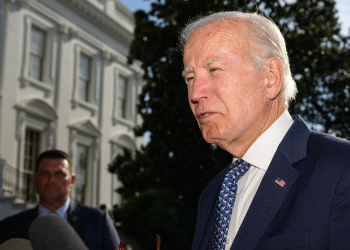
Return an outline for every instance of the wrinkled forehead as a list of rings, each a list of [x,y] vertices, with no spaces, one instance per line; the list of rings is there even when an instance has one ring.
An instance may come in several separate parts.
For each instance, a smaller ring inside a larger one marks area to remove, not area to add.
[[[204,52],[209,46],[218,47],[223,46],[235,48],[241,51],[248,49],[249,43],[249,37],[247,29],[246,24],[233,19],[223,19],[225,20],[220,20],[209,23],[195,30],[190,36],[186,43],[184,48],[184,52],[183,56],[184,64],[186,64],[193,53],[200,54]]]

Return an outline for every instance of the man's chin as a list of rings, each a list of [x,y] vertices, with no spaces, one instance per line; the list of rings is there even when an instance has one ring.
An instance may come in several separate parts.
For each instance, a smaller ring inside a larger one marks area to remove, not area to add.
[[[226,141],[217,137],[209,136],[211,137],[207,136],[204,136],[204,133],[203,136],[205,141],[210,144],[214,144],[226,151],[227,151],[227,144],[224,142]]]
[[[65,200],[61,195],[55,194],[47,194],[49,195],[44,195],[39,197],[40,201],[44,201],[44,202],[53,204],[58,203],[59,203]]]
[[[59,196],[57,192],[57,190],[49,190],[51,191],[46,191],[40,194],[39,193],[39,197],[42,197],[46,199],[57,199],[58,195]]]
[[[51,194],[46,194],[42,196],[40,196],[48,200],[53,200],[57,199],[57,194],[55,194],[49,193]]]
[[[203,132],[203,137],[206,142],[212,144],[218,144],[222,141],[216,137],[215,137],[212,135],[204,134]]]
[[[57,190],[53,190],[51,189],[49,190],[45,190],[45,193],[44,191],[43,195],[48,196],[53,196],[57,195],[58,191]]]

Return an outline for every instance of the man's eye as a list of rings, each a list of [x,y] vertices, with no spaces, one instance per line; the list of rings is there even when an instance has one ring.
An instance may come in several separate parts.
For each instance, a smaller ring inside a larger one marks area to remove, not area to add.
[[[218,68],[211,68],[210,71],[212,73],[216,72],[217,70],[218,72]]]
[[[186,78],[186,84],[188,85],[192,83],[194,79],[194,77],[188,77],[190,78]]]

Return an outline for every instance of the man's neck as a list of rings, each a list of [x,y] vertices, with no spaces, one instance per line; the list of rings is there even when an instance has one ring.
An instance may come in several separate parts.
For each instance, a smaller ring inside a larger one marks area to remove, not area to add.
[[[68,198],[65,203],[63,203],[60,207],[58,203],[53,205],[52,204],[48,207],[44,207],[45,203],[44,201],[44,205],[41,203],[39,203],[39,209],[38,214],[39,216],[47,214],[51,212],[55,212],[56,213],[60,216],[65,219],[67,219],[68,215],[68,211],[70,204],[70,199]]]
[[[238,158],[242,158],[243,156],[255,141],[273,124],[281,115],[284,112],[285,108],[281,106],[278,107],[280,108],[273,108],[269,113],[266,119],[266,120],[260,128],[261,129],[257,129],[249,134],[249,136],[247,136],[238,141],[235,142],[231,144],[229,148],[225,149],[227,151],[234,156]]]
[[[57,201],[55,202],[40,201],[40,204],[45,208],[51,212],[54,212],[61,207],[66,203],[67,199],[66,200],[58,202]]]

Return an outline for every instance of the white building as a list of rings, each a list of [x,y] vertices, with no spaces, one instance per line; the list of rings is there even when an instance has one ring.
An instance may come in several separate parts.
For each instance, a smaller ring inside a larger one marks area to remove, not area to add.
[[[120,196],[112,190],[121,185],[115,175],[110,174],[107,169],[113,158],[125,148],[132,150],[139,147],[144,138],[135,138],[132,129],[142,121],[137,113],[136,106],[143,82],[142,77],[143,71],[137,62],[131,65],[127,65],[127,57],[133,36],[134,24],[133,13],[117,0],[0,0],[0,184],[0,219],[24,209],[15,203],[26,201],[35,205],[37,200],[32,184],[32,177],[35,166],[35,159],[40,152],[49,149],[58,149],[68,152],[73,159],[76,184],[71,194],[72,198],[89,206],[98,207],[103,204],[109,207],[120,203]]]

